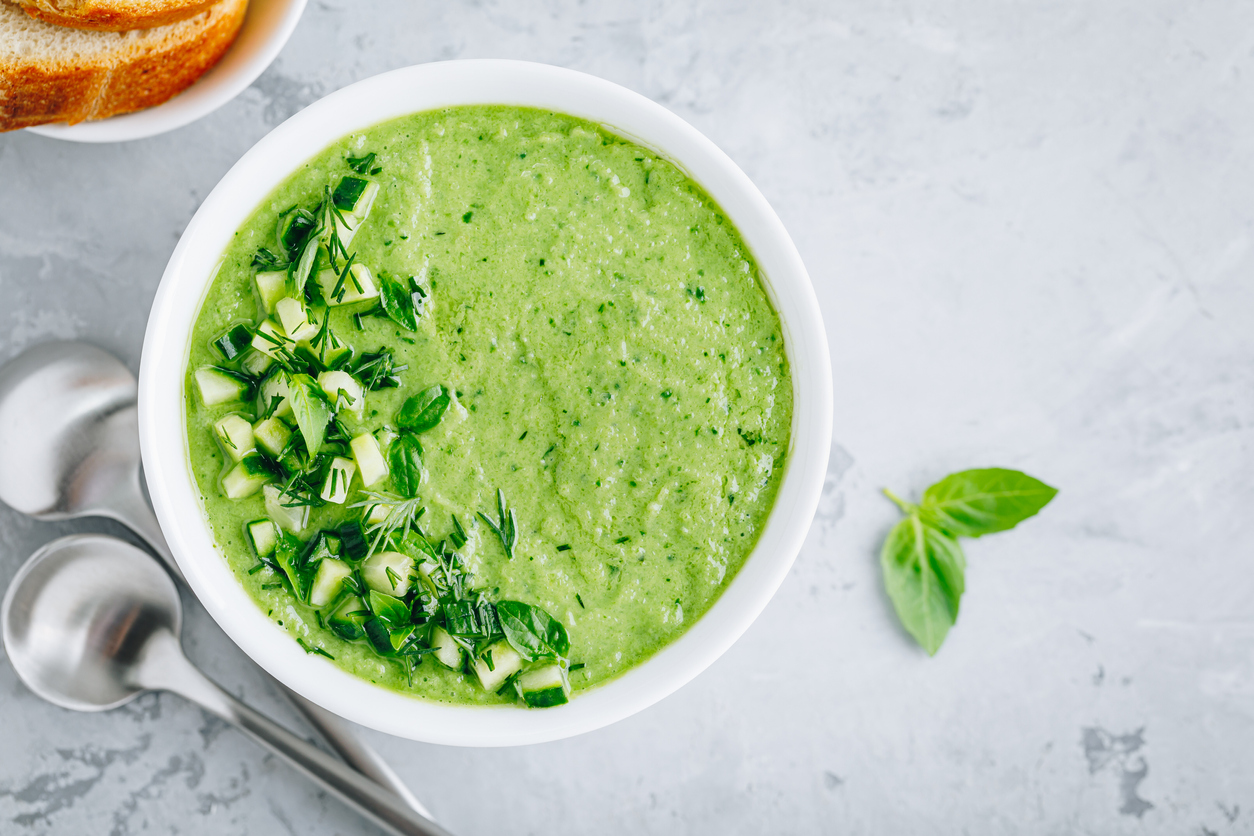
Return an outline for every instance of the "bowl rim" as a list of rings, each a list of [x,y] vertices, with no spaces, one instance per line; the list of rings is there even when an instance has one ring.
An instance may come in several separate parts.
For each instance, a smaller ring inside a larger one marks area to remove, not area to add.
[[[178,241],[158,288],[146,331],[140,367],[139,414],[142,453],[149,492],[172,552],[194,591],[217,623],[251,658],[288,687],[331,712],[377,730],[424,742],[465,746],[506,746],[550,741],[597,729],[643,710],[686,684],[721,656],[761,613],[787,574],[807,534],[821,494],[831,438],[832,400],[830,363],[825,331],[814,291],[797,250],[767,200],[727,155],[683,119],[643,96],[600,78],[548,65],[510,60],[479,59],[416,65],[368,78],[322,98],[277,127],[245,154],[208,195]],[[685,633],[638,666],[556,708],[536,712],[514,707],[455,706],[415,699],[372,684],[304,651],[254,604],[213,543],[190,468],[185,426],[183,387],[192,327],[230,237],[270,192],[303,162],[344,136],[402,115],[463,104],[511,104],[544,108],[584,118],[665,155],[702,185],[736,226],[761,268],[760,278],[780,318],[793,378],[794,406],[791,442],[777,496],[756,546],[718,599]]]
[[[111,143],[147,138],[174,130],[207,116],[233,99],[247,88],[270,66],[289,39],[302,15],[308,0],[250,0],[237,36],[220,60],[187,88],[165,102],[153,107],[96,121],[86,121],[72,125],[53,123],[25,128],[27,132],[59,140],[86,143]]]

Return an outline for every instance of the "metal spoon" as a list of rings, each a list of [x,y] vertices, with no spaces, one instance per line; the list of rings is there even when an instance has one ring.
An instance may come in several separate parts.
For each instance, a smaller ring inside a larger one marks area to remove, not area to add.
[[[47,544],[26,561],[8,588],[0,612],[5,650],[20,678],[37,694],[62,707],[93,712],[119,706],[150,689],[175,692],[231,723],[389,831],[402,836],[449,836],[448,832],[411,809],[394,794],[229,695],[197,669],[184,655],[178,639],[182,616],[179,596],[171,579],[148,555],[122,540],[102,535],[70,535]]]
[[[181,581],[182,576],[141,488],[136,380],[128,368],[112,355],[90,344],[68,341],[37,344],[0,368],[0,499],[18,511],[42,520],[52,521],[99,515],[122,523],[144,539]],[[280,685],[299,710],[348,764],[397,795],[420,814],[432,817],[382,758],[358,739],[342,720]]]

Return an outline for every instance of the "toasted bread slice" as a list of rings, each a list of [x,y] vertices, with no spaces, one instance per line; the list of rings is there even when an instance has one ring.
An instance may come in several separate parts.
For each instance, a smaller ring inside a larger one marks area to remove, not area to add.
[[[191,19],[161,27],[125,32],[102,32],[61,27],[31,17],[12,2],[0,0],[0,132],[53,122],[77,123],[89,119],[100,119],[161,104],[193,83],[225,53],[237,34],[244,17],[247,0],[223,0]]]
[[[16,0],[28,14],[54,24],[78,28],[109,31],[122,31],[163,26],[187,19],[209,8],[216,0]]]

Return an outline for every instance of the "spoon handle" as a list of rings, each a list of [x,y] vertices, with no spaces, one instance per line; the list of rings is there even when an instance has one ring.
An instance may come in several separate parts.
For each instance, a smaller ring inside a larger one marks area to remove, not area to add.
[[[396,795],[410,807],[428,819],[432,818],[430,813],[386,762],[372,749],[361,741],[353,731],[342,719],[298,695],[276,681],[275,682],[322,737],[344,760],[359,772]],[[119,491],[111,497],[110,516],[127,526],[144,540],[157,554],[178,581],[186,585],[186,581],[173,556],[154,513],[143,495],[137,471],[128,490]]]
[[[152,637],[147,644],[133,684],[148,689],[165,690],[177,693],[239,728],[259,743],[285,759],[299,770],[388,831],[399,836],[451,836],[448,831],[414,811],[397,796],[233,697],[209,679],[186,658],[174,634],[165,629]]]

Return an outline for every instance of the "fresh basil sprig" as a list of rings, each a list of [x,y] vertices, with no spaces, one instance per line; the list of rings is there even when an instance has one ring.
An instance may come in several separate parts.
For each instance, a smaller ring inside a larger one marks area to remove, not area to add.
[[[891,531],[882,548],[881,559],[885,588],[904,627],[931,656],[937,652],[957,617],[965,583],[966,560],[956,537],[976,537],[1009,529],[1040,511],[1058,493],[1056,489],[1020,471],[996,468],[968,470],[953,474],[926,489],[918,506],[901,499],[885,488],[884,492],[906,515]]]
[[[413,281],[412,277],[398,280],[381,273],[377,277],[380,283],[380,302],[385,313],[395,323],[412,332],[417,330],[418,325],[417,321],[422,312],[424,297],[420,287]]]
[[[502,631],[510,645],[529,663],[543,659],[564,659],[569,652],[569,637],[563,624],[541,608],[517,601],[502,601],[497,603],[496,610]]]
[[[388,451],[388,465],[396,491],[405,498],[417,498],[422,474],[422,446],[417,436],[410,432],[402,432],[391,444]]]
[[[403,405],[397,417],[397,424],[401,429],[419,433],[425,432],[435,427],[440,421],[450,404],[450,396],[443,386],[436,384],[409,398]]]

